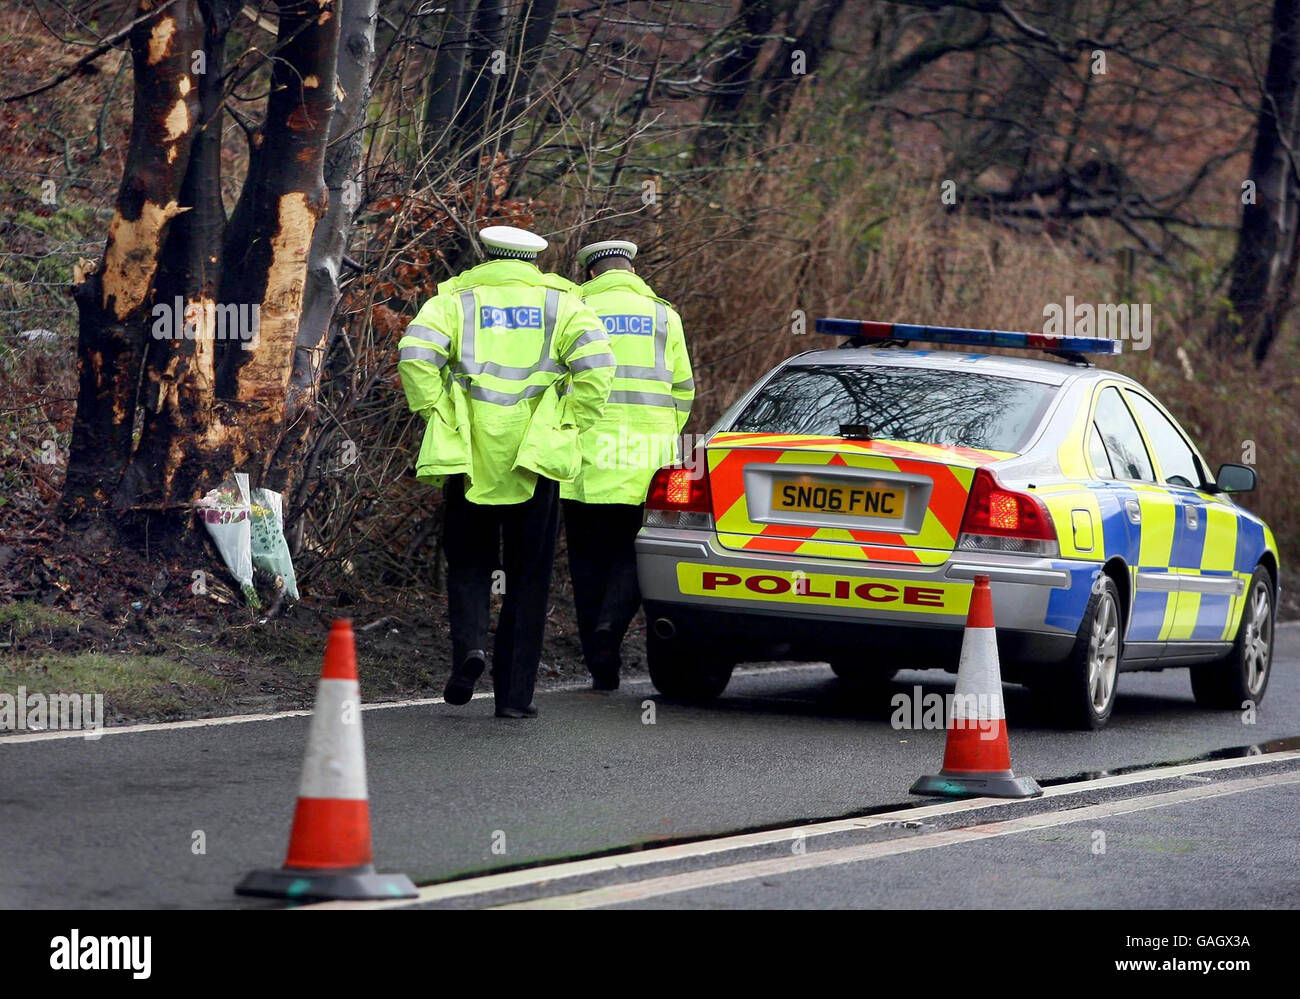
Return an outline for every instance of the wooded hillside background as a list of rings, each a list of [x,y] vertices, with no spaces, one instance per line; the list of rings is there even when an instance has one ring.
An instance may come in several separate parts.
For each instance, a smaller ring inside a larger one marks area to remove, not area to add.
[[[4,101],[0,106],[0,540],[35,545],[66,530],[135,552],[187,544],[190,501],[235,469],[282,491],[304,593],[439,587],[436,507],[411,474],[417,431],[395,379],[396,338],[439,281],[475,259],[472,232],[493,221],[528,226],[552,240],[542,265],[575,278],[573,251],[592,238],[636,239],[639,271],[683,312],[700,394],[690,430],[700,431],[777,359],[816,345],[811,321],[819,315],[1038,330],[1051,303],[1151,303],[1156,328],[1149,347],[1112,362],[1164,398],[1213,462],[1246,460],[1260,468],[1261,489],[1245,501],[1272,522],[1288,560],[1300,551],[1300,410],[1294,304],[1300,175],[1295,159],[1300,101],[1300,0],[963,0],[701,0],[262,0],[27,0],[0,11]],[[258,349],[219,341],[151,337],[152,307],[176,300],[261,305]],[[55,566],[44,580],[75,605]],[[30,578],[8,595],[37,595]]]

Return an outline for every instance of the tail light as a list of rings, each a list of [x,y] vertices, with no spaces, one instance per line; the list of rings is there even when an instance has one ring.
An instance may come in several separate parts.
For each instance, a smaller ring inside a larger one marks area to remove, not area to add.
[[[651,527],[696,528],[713,529],[712,504],[704,452],[697,450],[693,467],[671,466],[659,469],[651,479],[646,502],[645,525]]]
[[[999,551],[1056,556],[1059,552],[1055,526],[1046,505],[1037,496],[1005,488],[990,470],[982,468],[975,472],[957,544],[958,549]]]

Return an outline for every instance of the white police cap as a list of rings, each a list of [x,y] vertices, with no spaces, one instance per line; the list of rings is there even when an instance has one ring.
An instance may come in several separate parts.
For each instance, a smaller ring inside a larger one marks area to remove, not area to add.
[[[580,268],[584,268],[600,259],[613,256],[621,256],[631,260],[636,256],[638,249],[637,244],[629,241],[619,240],[608,240],[585,245],[577,252],[577,262]]]
[[[549,242],[540,236],[527,230],[509,226],[491,226],[480,230],[478,236],[490,256],[517,258],[531,260],[547,248]]]

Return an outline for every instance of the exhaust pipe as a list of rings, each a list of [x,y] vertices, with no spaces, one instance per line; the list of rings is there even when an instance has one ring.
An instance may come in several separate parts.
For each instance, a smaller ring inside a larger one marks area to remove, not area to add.
[[[676,633],[676,628],[673,622],[669,619],[665,617],[660,617],[654,621],[653,626],[654,632],[657,637],[666,640],[672,639]]]

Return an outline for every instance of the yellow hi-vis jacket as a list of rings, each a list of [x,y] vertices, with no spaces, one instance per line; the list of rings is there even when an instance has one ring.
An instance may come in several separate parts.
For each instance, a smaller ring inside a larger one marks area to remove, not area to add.
[[[677,458],[679,436],[688,419],[695,392],[694,383],[680,316],[666,301],[656,296],[647,283],[630,271],[610,269],[580,287],[580,294],[600,317],[617,361],[613,386],[602,418],[581,434],[582,466],[576,479],[561,486],[561,497],[589,503],[644,503],[653,472]]]
[[[520,503],[532,497],[538,474],[563,481],[576,475],[580,461],[578,435],[599,419],[610,391],[616,363],[599,317],[577,297],[575,284],[557,275],[543,273],[530,261],[508,259],[485,262],[439,285],[437,294],[425,303],[400,340],[398,370],[410,409],[425,416],[426,427],[416,467],[417,479],[439,485],[448,474],[467,474],[467,500],[487,505]]]

